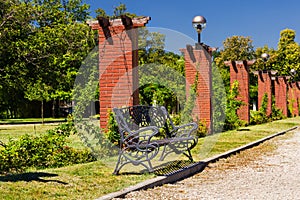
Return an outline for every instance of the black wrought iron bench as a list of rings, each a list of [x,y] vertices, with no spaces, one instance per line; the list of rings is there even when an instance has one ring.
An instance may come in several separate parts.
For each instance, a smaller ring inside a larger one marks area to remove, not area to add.
[[[179,126],[175,126],[170,117],[165,107],[161,106],[157,107],[151,106],[138,105],[122,108],[115,108],[113,109],[121,137],[120,142],[119,157],[113,174],[118,174],[121,168],[125,165],[130,163],[134,165],[142,165],[150,172],[154,172],[151,162],[152,159],[157,156],[160,150],[161,150],[160,160],[164,160],[167,155],[173,152],[177,154],[183,153],[185,155],[192,161],[193,159],[190,150],[196,146],[198,139],[196,135],[196,131],[198,127],[196,123],[193,122]],[[161,129],[164,129],[165,133],[165,137],[159,137]]]

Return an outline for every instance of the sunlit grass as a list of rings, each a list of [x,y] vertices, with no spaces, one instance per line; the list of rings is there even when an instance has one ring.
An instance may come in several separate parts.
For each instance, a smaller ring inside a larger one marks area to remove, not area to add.
[[[0,140],[5,143],[9,141],[9,139],[16,139],[23,135],[27,134],[32,135],[38,135],[46,132],[46,131],[54,128],[57,127],[57,124],[43,124],[45,125],[39,124],[29,124],[25,125],[16,125],[12,126],[4,125],[0,125]]]
[[[37,172],[32,172],[31,179],[25,181],[23,180],[17,180],[17,176],[13,176],[6,181],[4,176],[0,177],[0,181],[1,199],[94,199],[103,195],[129,186],[148,179],[155,176],[150,174],[136,175],[129,175],[115,176],[111,174],[111,169],[99,161],[96,162],[53,169],[44,170]],[[40,178],[37,176],[41,174]]]
[[[42,123],[42,118],[22,118],[20,119],[0,119],[0,124],[12,124],[29,123]],[[44,118],[44,121],[45,123],[50,122],[63,122],[67,120],[64,118]]]
[[[127,171],[138,172],[135,174],[122,174],[118,176],[112,175],[117,160],[117,156],[108,159],[90,163],[70,166],[54,169],[38,170],[32,169],[27,171],[28,174],[0,176],[0,190],[1,192],[0,199],[94,199],[109,193],[114,192],[156,176],[153,174],[139,174],[141,167],[136,168],[131,165],[127,165],[122,171]],[[260,125],[244,127],[238,130],[225,132],[199,139],[199,144],[193,150],[193,156],[196,161],[236,148],[245,144],[300,124],[300,117],[296,117]],[[41,125],[34,130],[33,126],[17,126],[13,128],[5,130],[0,126],[0,140],[6,140],[10,137],[18,137],[24,133],[33,134],[39,134],[46,130],[56,126]],[[75,134],[68,139],[68,143],[72,146],[79,148],[83,145],[80,140]],[[167,160],[178,159],[179,157],[169,156]],[[158,165],[158,160],[153,163]],[[184,156],[179,158],[187,159]]]

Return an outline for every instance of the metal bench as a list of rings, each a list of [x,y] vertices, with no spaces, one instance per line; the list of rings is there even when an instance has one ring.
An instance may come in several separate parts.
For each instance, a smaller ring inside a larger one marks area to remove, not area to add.
[[[197,124],[193,122],[179,126],[175,126],[170,117],[165,107],[161,106],[158,107],[152,106],[137,105],[123,108],[115,108],[113,109],[120,133],[120,146],[118,160],[113,174],[118,174],[121,168],[125,165],[130,163],[134,165],[142,165],[150,172],[154,172],[151,162],[152,159],[157,156],[161,148],[160,161],[164,160],[167,155],[173,152],[177,154],[183,153],[185,155],[192,161],[193,159],[190,150],[195,147],[198,141],[198,137],[196,136]],[[165,133],[165,137],[159,137],[161,129],[164,129]]]

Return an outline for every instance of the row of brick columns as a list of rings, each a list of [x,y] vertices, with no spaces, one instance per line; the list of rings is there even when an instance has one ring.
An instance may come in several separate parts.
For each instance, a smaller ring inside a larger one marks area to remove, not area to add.
[[[138,72],[137,67],[138,63],[137,44],[138,40],[137,35],[136,28],[145,26],[151,18],[147,17],[136,19],[131,19],[125,16],[121,16],[121,19],[109,20],[105,18],[98,18],[98,21],[92,21],[88,23],[93,30],[98,30],[99,40],[99,69],[100,75],[99,79],[100,93],[99,102],[100,100],[100,127],[105,128],[107,124],[107,112],[114,107],[129,106],[139,104],[138,93]],[[198,78],[198,96],[196,102],[196,107],[194,110],[194,118],[205,122],[211,133],[212,127],[211,85],[211,49],[204,45],[197,44],[194,48],[188,44],[186,49],[181,49],[185,56],[186,66],[186,78],[187,94],[190,87],[195,81],[195,75],[198,70]]]
[[[224,63],[229,66],[230,66],[230,85],[232,85],[236,80],[238,83],[239,88],[238,86],[239,96],[236,98],[244,103],[243,104],[237,112],[238,115],[240,119],[246,121],[246,122],[250,122],[250,112],[249,105],[250,101],[249,94],[249,81],[250,83],[249,74],[249,67],[254,63],[253,59],[252,61],[228,61]]]
[[[138,91],[139,84],[138,73],[138,45],[137,28],[146,26],[151,17],[146,17],[134,19],[121,15],[121,19],[110,20],[101,17],[96,21],[89,22],[90,27],[94,30],[98,30],[99,44],[99,59],[100,113],[100,124],[101,128],[105,128],[107,124],[107,117],[108,111],[114,107],[129,106],[139,104]],[[212,128],[213,121],[212,104],[211,100],[212,94],[211,71],[211,64],[212,48],[202,44],[197,44],[194,46],[188,45],[180,51],[184,54],[185,62],[186,86],[187,96],[189,91],[190,86],[194,83],[198,71],[198,76],[197,97],[193,114],[194,119],[205,122],[210,133],[213,132]],[[284,115],[287,115],[287,102],[291,102],[294,108],[293,115],[298,115],[299,84],[293,83],[287,83],[287,77],[273,77],[269,71],[260,71],[258,74],[258,103],[260,107],[264,93],[268,93],[268,105],[267,114],[271,114],[271,95],[275,94],[276,106],[281,109]],[[231,61],[226,63],[230,68],[230,74],[231,84],[235,81],[239,82],[239,95],[238,99],[245,103],[238,111],[240,119],[250,123],[249,98],[249,68],[255,61]]]
[[[288,115],[288,105],[292,107],[292,115],[295,116],[299,115],[299,111],[300,91],[300,83],[290,82],[287,80],[291,77],[287,76],[276,76],[276,71],[267,70],[263,70],[254,72],[258,77],[258,109],[262,106],[264,96],[266,93],[268,98],[266,115],[270,116],[272,111],[272,95],[275,99],[275,106],[282,111],[283,115],[286,116]],[[240,119],[245,121],[248,123],[250,122],[249,95],[249,67],[256,61],[252,60],[253,61],[227,61],[224,63],[230,67],[230,81],[232,86],[234,81],[238,81],[239,85],[239,95],[237,99],[242,101],[244,104],[237,112]]]
[[[272,95],[275,99],[275,107],[281,110],[284,116],[288,116],[288,106],[292,107],[292,113],[289,113],[293,116],[299,116],[299,108],[298,104],[300,100],[300,88],[298,82],[289,81],[290,76],[276,76],[276,71],[267,71],[259,71],[255,73],[258,75],[258,102],[259,108],[262,104],[263,98],[266,93],[268,97],[267,112],[266,114],[269,116],[272,114]]]

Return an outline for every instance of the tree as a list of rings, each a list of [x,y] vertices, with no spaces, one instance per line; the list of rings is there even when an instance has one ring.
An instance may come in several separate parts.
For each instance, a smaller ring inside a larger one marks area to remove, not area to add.
[[[251,67],[252,70],[270,70],[275,68],[276,64],[276,50],[272,49],[274,48],[269,48],[266,44],[264,47],[260,47],[256,48],[255,53],[256,62]],[[263,60],[261,57],[261,56],[263,53],[267,53],[269,55],[269,59],[267,60]]]
[[[25,97],[30,100],[36,100],[41,102],[41,112],[42,124],[44,121],[44,101],[49,101],[51,98],[49,91],[51,91],[51,87],[50,87],[44,83],[40,82],[42,81],[40,80],[37,82],[33,84],[35,85],[29,85],[27,90],[25,92]]]
[[[248,37],[240,36],[231,36],[233,37],[226,38],[226,39],[223,43],[223,48],[220,52],[219,56],[215,59],[216,63],[219,67],[225,67],[224,61],[229,61],[246,60],[250,60],[254,58],[254,48],[252,44],[252,40]]]
[[[250,60],[255,58],[255,54],[253,44],[252,46],[252,41],[250,37],[238,36],[231,36],[233,37],[226,38],[226,39],[223,43],[223,49],[217,55],[214,60],[216,63],[218,67],[220,72],[227,92],[226,93],[228,94],[230,90],[230,80],[229,67],[224,64],[225,61],[227,61]]]
[[[299,72],[300,68],[300,48],[299,44],[294,41],[295,39],[296,34],[294,30],[289,29],[285,29],[280,32],[280,37],[278,45],[278,49],[276,52],[276,65],[274,65],[273,69],[278,71],[279,76],[280,75],[290,75],[290,71],[293,69]],[[299,80],[300,78],[299,73],[298,73],[294,76],[295,80]]]
[[[179,102],[185,102],[185,93],[184,66],[184,60],[183,56],[180,56],[171,52],[166,52],[164,49],[164,45],[165,37],[163,34],[156,32],[150,32],[145,28],[140,29],[139,40],[139,54],[140,76],[140,96],[141,104],[151,104],[156,103],[160,105],[163,105],[169,109],[169,111],[176,110],[178,111]]]
[[[1,104],[3,117],[16,117],[21,110],[24,110],[24,95],[23,91],[25,79],[24,78],[24,72],[23,72],[26,67],[24,63],[20,62],[19,50],[16,44],[21,41],[27,38],[27,36],[33,33],[34,29],[31,22],[33,21],[32,10],[33,8],[31,4],[26,3],[15,0],[8,1],[4,0],[0,0],[0,47],[0,81],[1,85],[0,90],[0,98]]]
[[[113,19],[119,18],[121,15],[125,15],[132,18],[137,16],[136,14],[127,12],[127,8],[125,4],[121,3],[120,2],[119,6],[114,7],[113,14],[112,16],[111,14],[111,16],[106,13],[106,11],[101,8],[96,9],[95,12],[97,15],[97,17],[104,17],[108,18]]]
[[[54,0],[1,1],[3,1],[1,13],[2,18],[0,21],[0,37],[1,41],[0,48],[0,56],[6,59],[0,61],[0,81],[4,80],[2,88],[20,95],[17,97],[11,95],[10,102],[15,102],[24,101],[24,90],[27,97],[32,96],[30,99],[36,95],[28,95],[33,92],[35,86],[42,84],[50,88],[48,91],[52,100],[59,99],[71,99],[73,83],[82,61],[88,53],[95,45],[94,40],[94,36],[89,27],[84,22],[88,16],[88,5],[82,3],[82,0],[64,0],[60,1]],[[4,89],[0,94],[5,98],[10,96]]]
[[[225,87],[225,92],[223,87],[220,87],[220,81],[213,77],[213,90],[214,96],[213,100],[214,110],[214,127],[217,132],[221,130],[223,125],[225,129],[230,129],[235,128],[241,125],[241,121],[237,118],[236,110],[241,106],[241,102],[239,102],[236,98],[238,94],[237,90],[238,84],[234,83],[231,87],[230,82],[230,68],[224,64],[225,61],[229,61],[250,60],[255,58],[254,48],[252,44],[252,40],[248,37],[240,36],[233,36],[226,39],[223,43],[223,49],[215,55],[215,59],[214,60],[216,64],[221,76]],[[253,93],[253,98],[257,97],[257,82],[252,89]],[[249,80],[258,80],[253,77]],[[225,101],[225,96],[224,92],[226,95],[227,101]],[[225,115],[226,116],[225,123],[224,121]],[[213,68],[214,72],[217,70]]]

